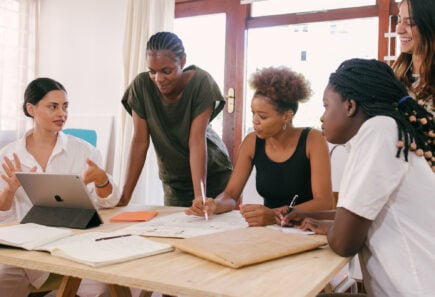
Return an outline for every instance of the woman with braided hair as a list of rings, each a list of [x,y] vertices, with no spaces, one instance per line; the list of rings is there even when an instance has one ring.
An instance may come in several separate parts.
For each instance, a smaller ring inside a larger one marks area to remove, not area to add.
[[[325,111],[321,118],[324,135],[332,143],[344,144],[349,151],[349,157],[344,170],[336,210],[327,212],[306,212],[296,209],[279,221],[280,224],[298,226],[303,229],[310,229],[319,234],[326,234],[331,248],[339,255],[348,257],[359,254],[365,288],[370,296],[382,297],[387,296],[413,296],[426,297],[433,296],[435,289],[434,275],[435,259],[435,234],[432,227],[435,223],[435,217],[432,211],[435,207],[435,176],[427,162],[432,163],[435,144],[434,126],[432,116],[414,100],[408,96],[406,88],[397,80],[391,68],[387,64],[374,60],[352,59],[343,62],[335,72],[331,74],[323,98]]]
[[[144,164],[151,137],[155,148],[159,167],[159,175],[163,184],[165,205],[190,207],[195,197],[202,199],[202,182],[208,197],[215,197],[224,189],[232,170],[232,165],[226,148],[222,140],[213,130],[209,124],[223,109],[225,102],[217,84],[207,72],[196,66],[184,67],[186,63],[186,56],[182,41],[175,34],[168,32],[159,32],[150,37],[147,43],[146,57],[149,71],[141,73],[135,78],[126,91],[122,99],[122,103],[125,108],[133,117],[134,129],[125,181],[120,205],[128,204]]]
[[[398,42],[400,42],[401,52],[392,66],[398,79],[407,87],[410,94],[422,105],[435,116],[435,1],[407,0],[402,0],[399,5],[399,13],[397,17],[397,23],[396,32],[398,36]]]

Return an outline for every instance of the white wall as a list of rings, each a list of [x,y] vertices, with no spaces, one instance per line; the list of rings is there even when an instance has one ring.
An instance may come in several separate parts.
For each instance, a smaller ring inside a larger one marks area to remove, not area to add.
[[[120,100],[124,90],[123,81],[123,39],[127,4],[127,0],[41,0],[40,35],[38,50],[37,76],[46,76],[57,80],[63,84],[68,91],[70,104],[69,111],[69,117],[73,123],[75,118],[102,119],[107,119],[107,129],[113,128],[109,145],[113,146],[116,138],[114,134],[117,121],[121,108]],[[102,122],[97,124],[93,128],[101,127]],[[109,161],[108,165],[113,167],[113,163]],[[113,127],[111,120],[115,120]]]

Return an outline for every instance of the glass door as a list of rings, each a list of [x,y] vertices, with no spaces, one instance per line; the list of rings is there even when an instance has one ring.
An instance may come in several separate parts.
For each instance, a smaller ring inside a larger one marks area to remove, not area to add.
[[[224,111],[221,116],[213,121],[213,127],[222,137],[227,147],[232,161],[236,158],[237,152],[242,136],[244,86],[243,81],[244,58],[245,20],[248,14],[246,5],[241,5],[239,0],[207,0],[191,1],[177,0],[174,27],[174,31],[183,41],[187,55],[187,65],[193,64],[209,72],[218,83],[227,101]]]
[[[216,14],[179,18],[175,19],[174,26],[174,31],[180,38],[183,42],[187,56],[187,61],[186,66],[191,65],[195,65],[211,74],[219,86],[222,92],[224,92],[224,76],[225,54],[225,31],[226,15],[223,13],[216,13]],[[213,120],[212,125],[215,131],[221,136],[223,131],[223,114],[221,113],[217,118]],[[207,28],[207,34],[202,34],[200,39],[196,35],[191,32],[197,32],[197,28]]]

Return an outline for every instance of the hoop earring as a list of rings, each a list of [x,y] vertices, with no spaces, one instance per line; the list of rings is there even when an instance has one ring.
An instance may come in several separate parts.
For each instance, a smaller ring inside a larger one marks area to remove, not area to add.
[[[287,126],[287,123],[284,123],[282,127],[282,130],[285,130]]]

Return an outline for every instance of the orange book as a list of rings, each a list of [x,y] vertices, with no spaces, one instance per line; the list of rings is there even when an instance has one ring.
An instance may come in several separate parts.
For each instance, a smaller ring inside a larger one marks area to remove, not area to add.
[[[148,221],[157,216],[158,212],[156,211],[125,211],[127,212],[122,212],[110,218],[110,221],[115,222],[131,222]]]

